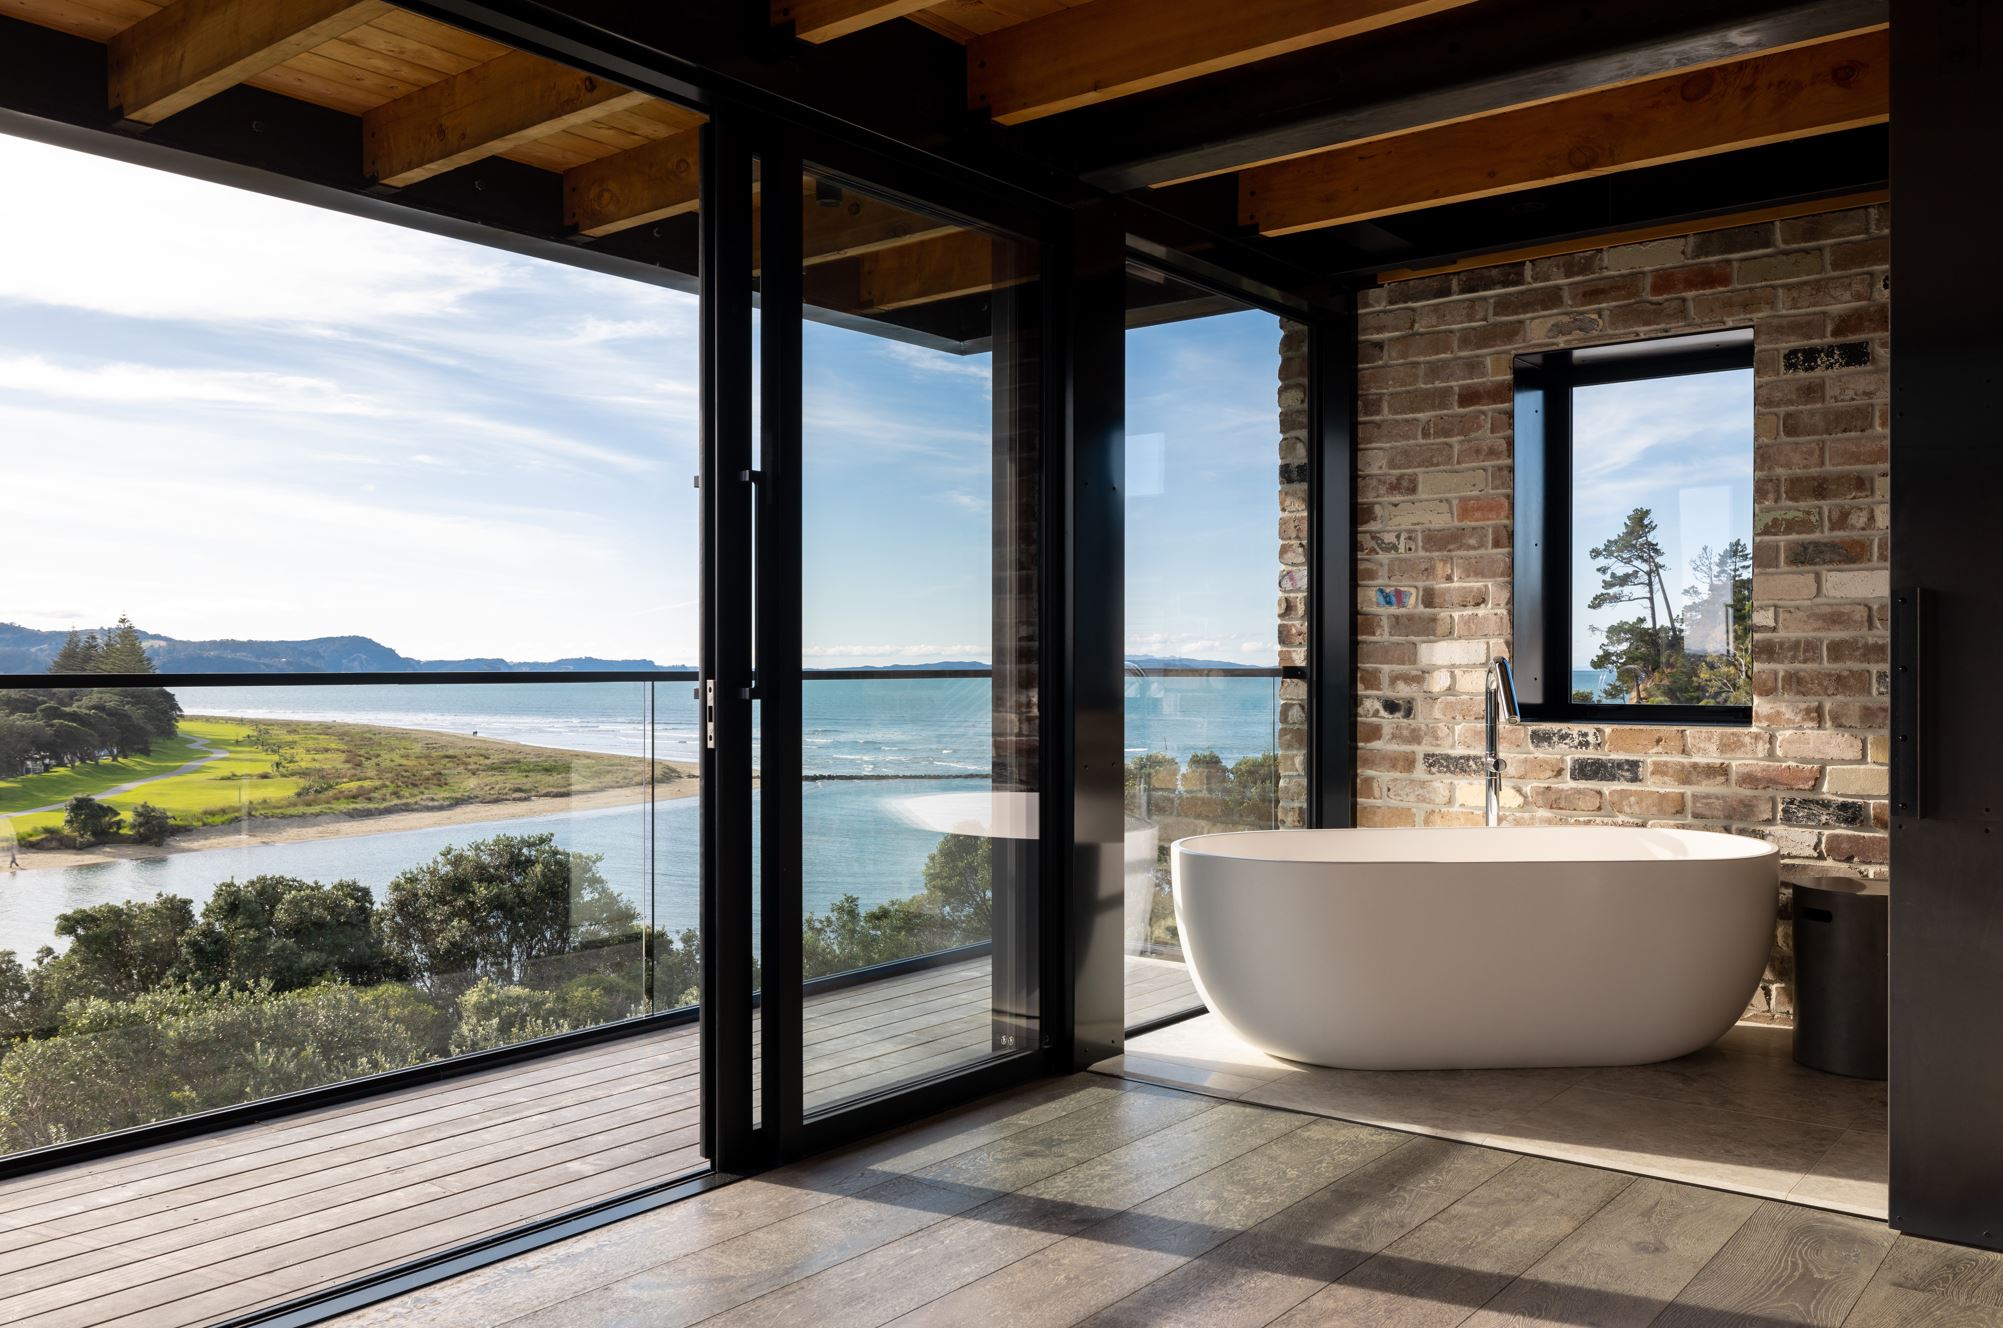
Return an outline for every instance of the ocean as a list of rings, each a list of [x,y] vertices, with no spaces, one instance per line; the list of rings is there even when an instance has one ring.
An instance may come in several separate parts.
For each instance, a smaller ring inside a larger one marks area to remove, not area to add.
[[[1591,691],[1596,698],[1603,697],[1605,688],[1614,681],[1616,676],[1613,670],[1573,669],[1571,676],[1571,687],[1573,691]]]
[[[890,675],[869,680],[811,680],[804,690],[804,903],[822,914],[842,895],[855,894],[865,907],[920,892],[924,864],[941,835],[923,827],[915,799],[987,791],[990,687],[985,679],[912,679]],[[599,870],[655,926],[674,931],[697,925],[699,802],[686,798],[644,805],[284,844],[242,844],[139,860],[0,874],[0,946],[27,960],[40,945],[57,945],[53,924],[60,913],[94,904],[174,893],[202,904],[219,881],[274,873],[316,880],[354,879],[379,894],[398,873],[432,858],[442,847],[502,833],[551,833],[568,849],[604,855]],[[176,688],[186,713],[257,719],[333,720],[481,735],[542,747],[635,756],[691,763],[699,757],[697,711],[691,683],[620,682]],[[1216,677],[1128,680],[1127,754],[1162,753],[1184,762],[1192,752],[1214,750],[1228,762],[1274,750],[1277,679]]]

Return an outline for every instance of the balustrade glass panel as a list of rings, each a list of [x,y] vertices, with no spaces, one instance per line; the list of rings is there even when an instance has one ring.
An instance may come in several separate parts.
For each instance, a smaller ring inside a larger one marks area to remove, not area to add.
[[[0,900],[0,1013],[8,1040],[0,1068],[0,1144],[11,1152],[690,1006],[697,986],[697,738],[690,681],[95,687],[0,691],[0,703],[37,700],[36,723],[60,729],[59,712],[131,727],[118,748],[58,766],[39,756],[0,785],[9,870]],[[582,1071],[574,1088],[612,1114],[646,1101],[655,1113],[627,1130],[667,1154],[694,1146],[695,1024],[685,1021]]]

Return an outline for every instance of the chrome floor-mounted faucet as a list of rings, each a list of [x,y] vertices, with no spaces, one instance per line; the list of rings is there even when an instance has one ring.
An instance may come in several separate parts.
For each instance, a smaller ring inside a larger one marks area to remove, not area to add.
[[[1499,724],[1502,717],[1513,723],[1520,722],[1520,712],[1513,683],[1513,675],[1508,658],[1498,657],[1490,662],[1485,675],[1485,825],[1492,827],[1499,825],[1499,798],[1503,759],[1498,755]]]

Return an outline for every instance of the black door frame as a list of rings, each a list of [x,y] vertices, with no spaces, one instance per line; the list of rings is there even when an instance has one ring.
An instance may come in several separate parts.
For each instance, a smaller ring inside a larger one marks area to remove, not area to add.
[[[1040,937],[1035,987],[1043,998],[1041,1044],[808,1117],[803,1109],[801,806],[801,583],[801,517],[802,194],[796,189],[764,189],[752,207],[752,180],[799,179],[807,172],[1032,243],[1044,274],[1061,270],[1069,216],[1063,209],[790,119],[742,107],[713,106],[705,138],[703,215],[706,399],[715,401],[705,426],[706,589],[704,671],[715,723],[704,853],[704,1134],[720,1171],[754,1170],[923,1117],[958,1102],[1042,1076],[1064,1035],[1062,991],[1047,936]],[[1038,915],[1050,919],[1062,903],[1063,859],[1051,809],[1063,794],[1055,744],[1069,724],[1047,693],[1043,707],[1042,841],[1037,848]],[[1063,363],[1064,312],[1053,297],[1031,314],[1048,365]],[[1057,553],[1047,538],[1040,553],[1046,629],[1061,609]],[[1056,446],[1057,376],[1046,369],[1038,388],[1046,451]],[[1065,672],[1054,631],[1045,630],[1039,669],[1046,686]],[[756,452],[748,403],[756,358],[759,399]],[[754,890],[759,903],[757,975],[750,952]],[[751,790],[753,740],[759,750],[757,792]],[[749,237],[759,227],[757,277]],[[750,846],[755,833],[759,849],[755,881]],[[750,1015],[760,1016],[755,1046]]]

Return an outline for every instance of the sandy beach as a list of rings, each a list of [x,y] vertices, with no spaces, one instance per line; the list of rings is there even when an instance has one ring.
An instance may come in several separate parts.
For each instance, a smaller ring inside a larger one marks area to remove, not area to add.
[[[461,804],[436,810],[395,812],[378,815],[332,815],[253,819],[235,824],[202,828],[175,835],[163,846],[120,844],[84,850],[21,850],[20,871],[70,868],[119,861],[145,860],[229,846],[291,843],[592,811],[644,802],[649,792],[643,784],[576,795]],[[662,802],[695,796],[701,786],[691,767],[686,778],[655,788],[653,796]]]

